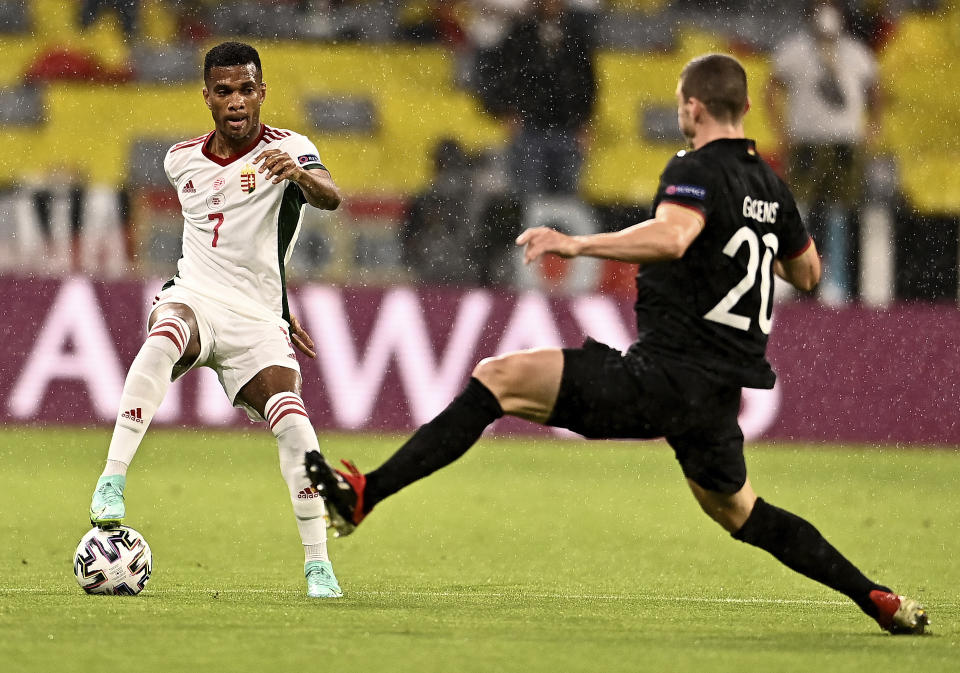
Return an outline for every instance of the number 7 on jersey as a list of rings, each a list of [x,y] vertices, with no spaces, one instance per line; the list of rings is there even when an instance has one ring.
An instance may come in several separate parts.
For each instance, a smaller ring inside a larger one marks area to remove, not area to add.
[[[211,247],[217,247],[217,244],[219,236],[219,229],[224,221],[224,214],[219,212],[217,213],[212,213],[208,214],[208,219],[212,221],[217,221],[213,229],[213,237]]]

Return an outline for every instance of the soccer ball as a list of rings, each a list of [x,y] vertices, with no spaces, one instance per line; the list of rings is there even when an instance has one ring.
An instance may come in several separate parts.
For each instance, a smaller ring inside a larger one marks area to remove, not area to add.
[[[114,528],[104,529],[95,527],[85,534],[77,547],[74,560],[74,572],[79,585],[89,594],[136,595],[142,590],[151,576],[152,568],[152,555],[149,545],[140,533],[126,525]]]

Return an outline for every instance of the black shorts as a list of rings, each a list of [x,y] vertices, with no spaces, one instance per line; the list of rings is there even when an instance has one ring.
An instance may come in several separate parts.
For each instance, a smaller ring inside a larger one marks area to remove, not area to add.
[[[580,349],[563,349],[564,365],[558,398],[547,424],[572,430],[589,438],[617,438],[646,439],[664,437],[673,449],[685,476],[707,490],[730,494],[738,491],[746,481],[746,468],[743,453],[743,436],[737,420],[741,398],[741,387],[723,385],[705,375],[695,366],[633,353],[628,355],[588,338]]]

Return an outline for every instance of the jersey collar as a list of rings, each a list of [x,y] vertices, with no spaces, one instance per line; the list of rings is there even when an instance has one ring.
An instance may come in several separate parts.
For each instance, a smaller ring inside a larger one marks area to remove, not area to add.
[[[707,143],[699,148],[697,152],[701,151],[709,147],[724,147],[737,146],[742,147],[745,152],[750,155],[755,156],[757,153],[755,142],[752,138],[718,138]]]
[[[210,132],[202,144],[202,152],[205,157],[217,164],[225,167],[248,153],[262,140],[266,131],[266,126],[261,121],[259,133],[256,137],[250,144],[234,154],[226,158],[219,157],[215,155],[208,150],[208,146],[215,133],[215,130]]]

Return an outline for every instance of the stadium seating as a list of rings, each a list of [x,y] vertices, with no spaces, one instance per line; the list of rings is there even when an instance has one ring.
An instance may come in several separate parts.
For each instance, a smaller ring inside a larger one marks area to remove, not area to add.
[[[894,36],[881,55],[881,70],[887,101],[887,109],[884,119],[884,145],[898,158],[904,189],[911,202],[923,211],[934,213],[955,213],[960,211],[960,181],[956,176],[953,157],[957,149],[957,135],[953,129],[952,112],[960,107],[960,72],[955,66],[955,46],[960,43],[960,4],[943,14],[908,15],[901,22]]]
[[[199,134],[210,126],[207,110],[199,104],[198,59],[206,44],[179,46],[172,42],[172,19],[159,1],[143,2],[142,31],[148,39],[135,46],[126,42],[115,17],[106,15],[82,33],[70,3],[38,0],[26,3],[31,32],[0,36],[0,87],[3,91],[1,140],[28,149],[35,160],[29,166],[8,162],[0,170],[0,181],[8,183],[49,171],[115,185],[143,179],[137,161],[139,144],[171,142]],[[264,118],[275,126],[305,130],[314,137],[342,187],[350,193],[414,194],[430,181],[432,147],[441,137],[456,137],[469,151],[502,146],[508,131],[482,111],[475,97],[458,87],[456,55],[440,47],[368,44],[333,45],[304,42],[257,42],[263,56],[269,92]],[[673,92],[679,68],[694,54],[731,48],[723,36],[689,26],[663,32],[675,46],[671,51],[604,49],[597,56],[601,90],[582,187],[585,196],[598,203],[639,203],[651,198],[662,163],[677,149],[677,137],[667,132],[672,122]],[[960,71],[951,67],[950,46],[960,42],[960,7],[943,13],[906,15],[882,54],[881,67],[889,101],[885,118],[884,147],[898,159],[903,185],[912,203],[925,212],[960,212],[960,183],[950,173],[951,144],[956,142],[945,115],[960,104]],[[25,74],[45,55],[66,45],[75,53],[94,58],[105,81],[93,83],[50,78],[40,90],[21,89]],[[763,53],[743,56],[758,101],[770,67]],[[747,128],[763,152],[772,141],[762,105],[754,105]],[[625,1],[617,4],[635,12],[633,18],[655,16],[665,3]],[[121,83],[125,72],[137,80]],[[335,123],[318,124],[318,115]]]

